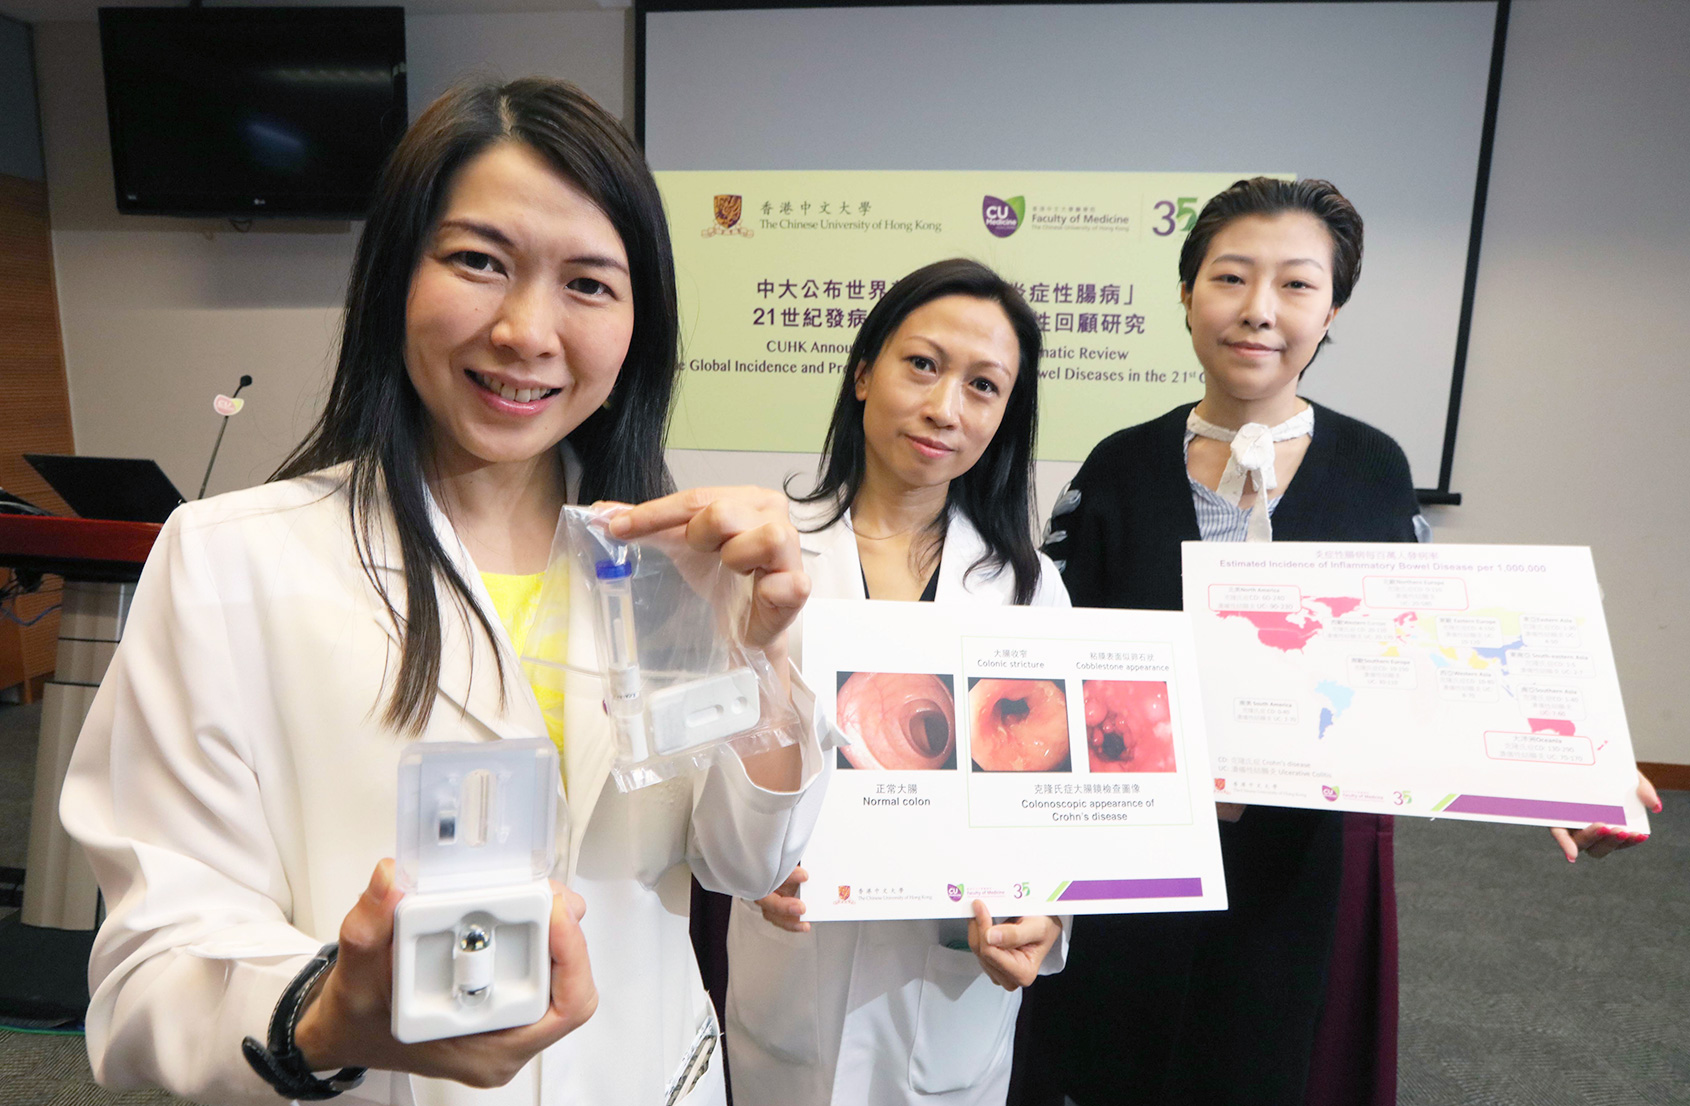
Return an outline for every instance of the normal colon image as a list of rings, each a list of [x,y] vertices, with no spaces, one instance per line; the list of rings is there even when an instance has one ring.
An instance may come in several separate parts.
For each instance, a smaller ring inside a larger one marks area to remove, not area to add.
[[[840,674],[836,713],[837,723],[852,742],[838,750],[838,767],[848,769],[911,770],[941,770],[957,768],[957,728],[952,680],[949,675],[853,672]]]
[[[1172,772],[1176,770],[1173,737],[1166,682],[1156,681],[1086,681],[1082,682],[1089,766],[1093,772]]]
[[[1061,680],[976,678],[969,681],[969,727],[971,759],[976,770],[987,772],[1063,772],[1071,770],[1066,694]]]

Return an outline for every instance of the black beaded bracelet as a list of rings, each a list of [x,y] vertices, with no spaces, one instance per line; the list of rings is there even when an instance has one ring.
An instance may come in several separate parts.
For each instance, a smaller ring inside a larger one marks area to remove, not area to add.
[[[360,1085],[367,1070],[361,1067],[345,1067],[325,1080],[315,1076],[295,1042],[295,1032],[305,1000],[318,980],[337,961],[338,943],[324,945],[284,990],[270,1019],[267,1047],[249,1035],[242,1040],[242,1053],[253,1069],[286,1100],[317,1101],[329,1099]]]

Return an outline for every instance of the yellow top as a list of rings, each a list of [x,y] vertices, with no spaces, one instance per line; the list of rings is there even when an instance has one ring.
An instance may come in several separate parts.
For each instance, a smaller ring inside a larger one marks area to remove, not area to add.
[[[530,656],[562,666],[567,657],[567,636],[562,632],[547,634],[544,640],[533,642],[528,641],[535,619],[545,574],[512,575],[483,572],[481,578],[519,658]],[[564,694],[561,685],[549,686],[530,680],[531,685],[545,717],[549,737],[558,749],[561,763],[564,744],[563,708]],[[554,624],[564,626],[567,622],[559,618]]]

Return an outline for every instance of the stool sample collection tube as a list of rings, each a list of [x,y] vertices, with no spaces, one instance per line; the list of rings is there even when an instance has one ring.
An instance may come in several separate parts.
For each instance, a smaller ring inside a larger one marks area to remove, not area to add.
[[[630,561],[606,560],[596,562],[598,606],[603,641],[608,652],[607,667],[609,674],[606,705],[614,724],[625,740],[630,762],[639,763],[650,756],[638,657],[631,584],[633,565]]]

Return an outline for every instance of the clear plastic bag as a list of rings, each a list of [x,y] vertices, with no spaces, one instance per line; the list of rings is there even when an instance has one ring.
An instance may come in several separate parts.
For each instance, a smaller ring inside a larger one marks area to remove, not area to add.
[[[764,653],[742,640],[751,593],[749,580],[723,567],[716,555],[697,553],[667,534],[628,543],[612,537],[604,527],[613,512],[566,506],[528,640],[540,654],[567,633],[572,604],[590,604],[605,710],[612,720],[616,746],[611,775],[624,792],[701,771],[726,752],[747,756],[797,742],[803,726]],[[534,686],[563,686],[562,659],[528,654],[522,660]]]

